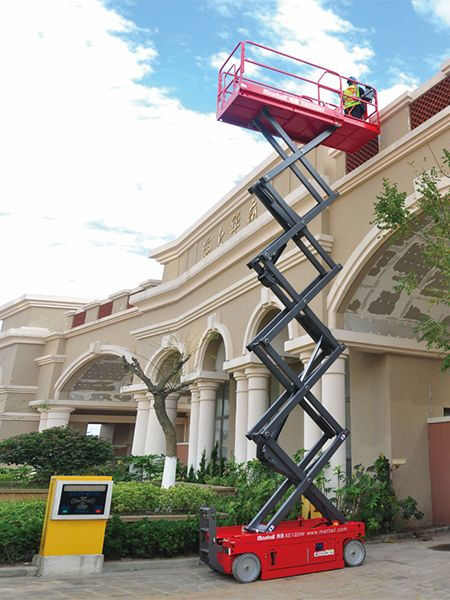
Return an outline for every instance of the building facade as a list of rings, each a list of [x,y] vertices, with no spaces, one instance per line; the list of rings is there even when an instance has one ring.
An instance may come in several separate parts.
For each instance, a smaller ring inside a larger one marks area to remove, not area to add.
[[[279,156],[271,155],[180,237],[151,253],[164,267],[162,281],[147,280],[135,289],[118,292],[104,301],[87,303],[75,299],[26,296],[0,307],[0,439],[28,431],[66,425],[86,431],[89,425],[101,425],[101,435],[111,440],[119,454],[164,453],[164,438],[153,408],[151,395],[124,369],[122,356],[139,358],[148,375],[156,379],[177,353],[190,354],[182,376],[191,383],[181,394],[168,396],[167,411],[177,430],[178,456],[190,465],[198,465],[204,451],[207,458],[216,442],[223,456],[234,455],[239,462],[254,458],[256,446],[245,439],[246,432],[279,394],[278,384],[256,357],[245,346],[281,307],[276,297],[260,284],[245,264],[280,231],[277,224],[246,190],[265,172],[276,164]],[[348,349],[312,390],[339,422],[346,423],[353,435],[333,458],[333,464],[349,469],[356,464],[370,465],[381,452],[398,465],[393,479],[401,497],[412,494],[430,522],[432,515],[427,419],[450,419],[448,377],[440,372],[441,355],[416,341],[413,328],[421,314],[429,310],[426,291],[436,275],[422,264],[419,239],[384,239],[372,224],[373,204],[386,176],[408,194],[407,201],[412,210],[416,207],[415,169],[431,169],[450,145],[450,61],[435,77],[414,92],[402,95],[381,112],[382,134],[354,155],[318,147],[311,161],[341,196],[310,225],[312,232],[343,268],[334,283],[313,300],[312,307]],[[288,419],[279,441],[289,453],[312,446],[318,435],[315,424],[297,408]],[[299,372],[311,354],[313,344],[297,324],[292,324],[275,339],[277,348]],[[288,172],[275,179],[275,186],[294,209],[304,214],[314,201]],[[311,280],[312,270],[300,253],[291,247],[278,263],[290,281],[302,288]],[[422,274],[420,289],[410,296],[394,291],[396,275],[414,267]],[[444,175],[439,183],[443,192],[450,184]],[[443,317],[441,307],[433,307],[434,315]]]

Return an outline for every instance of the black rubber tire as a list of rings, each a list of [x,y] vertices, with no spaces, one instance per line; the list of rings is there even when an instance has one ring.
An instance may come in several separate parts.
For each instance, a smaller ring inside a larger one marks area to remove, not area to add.
[[[366,555],[366,549],[364,543],[360,540],[356,539],[352,539],[347,541],[344,546],[344,561],[347,567],[355,567],[360,566],[364,563]]]
[[[254,553],[246,553],[237,556],[234,560],[232,566],[232,573],[234,578],[241,583],[251,583],[259,578],[261,571],[261,564],[259,559]]]

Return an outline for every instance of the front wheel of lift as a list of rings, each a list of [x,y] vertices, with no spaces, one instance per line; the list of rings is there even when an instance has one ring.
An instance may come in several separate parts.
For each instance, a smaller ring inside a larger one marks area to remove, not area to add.
[[[261,564],[259,559],[254,553],[246,553],[237,556],[234,560],[232,566],[232,573],[234,578],[241,583],[250,583],[255,581],[259,577],[261,570]]]
[[[366,555],[366,550],[364,544],[360,540],[354,539],[346,542],[344,546],[344,561],[347,567],[356,567],[362,565],[365,559]]]

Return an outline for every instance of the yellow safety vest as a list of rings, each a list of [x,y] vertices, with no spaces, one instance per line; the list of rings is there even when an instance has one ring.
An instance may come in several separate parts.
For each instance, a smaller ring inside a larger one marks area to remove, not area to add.
[[[350,96],[360,97],[359,90],[359,85],[351,85],[343,91],[343,97],[344,109],[348,109],[356,105],[360,104],[360,102]]]

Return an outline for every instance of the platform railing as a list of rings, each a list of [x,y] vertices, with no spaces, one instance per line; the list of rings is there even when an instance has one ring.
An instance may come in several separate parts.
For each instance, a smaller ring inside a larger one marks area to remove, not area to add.
[[[307,99],[320,106],[325,106],[337,111],[346,118],[358,120],[350,115],[344,115],[344,100],[343,91],[348,87],[346,83],[347,78],[334,71],[308,61],[300,59],[277,50],[247,40],[238,43],[220,69],[219,76],[217,105],[221,109],[225,108],[236,90],[241,87],[242,83],[253,84],[301,99]],[[286,76],[292,81],[301,82],[316,92],[306,94],[298,93],[294,91],[286,91],[287,86],[281,87],[263,78],[263,82],[255,77],[246,75],[248,64],[261,69],[266,73]],[[307,75],[302,75],[249,57],[247,48],[256,48],[258,52],[267,54],[275,59],[280,58],[292,61],[292,65],[317,71],[320,75],[316,81]],[[354,96],[349,96],[365,105],[365,119],[379,126],[378,101],[376,90],[374,90],[374,99],[370,101]],[[332,86],[323,82],[324,76],[331,76],[337,78],[337,86]],[[367,88],[374,89],[369,84],[357,81],[357,85]],[[326,99],[327,93],[335,98],[337,102],[331,102]]]

